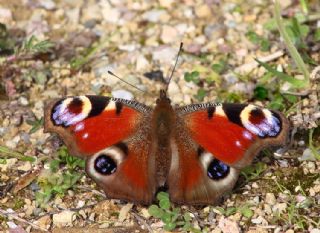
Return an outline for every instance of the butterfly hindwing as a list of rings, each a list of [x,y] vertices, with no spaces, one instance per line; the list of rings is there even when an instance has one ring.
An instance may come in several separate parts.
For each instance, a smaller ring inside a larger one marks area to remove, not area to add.
[[[176,203],[193,204],[213,204],[218,201],[221,196],[231,190],[235,184],[238,178],[239,170],[235,169],[220,161],[202,147],[191,138],[182,120],[178,116],[176,132],[171,144],[172,158],[172,162],[168,178],[168,186],[171,200]]]
[[[147,134],[141,134],[141,132],[137,132],[132,138],[127,139],[123,142],[118,143],[100,151],[87,159],[86,166],[86,171],[89,176],[94,179],[99,186],[104,190],[108,198],[113,198],[147,204],[151,203],[154,197],[156,189],[155,178],[155,170],[153,166],[155,157],[150,155],[150,141]]]
[[[156,187],[154,179],[155,175],[154,163],[155,157],[150,155],[151,132],[150,109],[147,107],[134,101],[98,96],[76,96],[74,97],[68,97],[51,102],[46,108],[45,115],[45,131],[55,132],[63,139],[72,155],[75,155],[86,159],[86,170],[90,177],[94,179],[97,183],[105,192],[108,197],[112,198],[123,199],[143,203],[150,203],[153,199]]]

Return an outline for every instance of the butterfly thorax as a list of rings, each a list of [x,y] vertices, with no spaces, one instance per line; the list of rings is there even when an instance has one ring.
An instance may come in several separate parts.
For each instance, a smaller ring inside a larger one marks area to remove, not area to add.
[[[154,124],[153,131],[153,135],[155,143],[156,162],[157,172],[158,170],[157,179],[159,185],[164,185],[167,178],[171,160],[171,156],[170,141],[171,140],[176,118],[174,110],[171,105],[171,101],[167,96],[165,91],[160,91],[160,98],[158,98],[156,102],[156,106],[153,113],[152,120],[153,126]]]

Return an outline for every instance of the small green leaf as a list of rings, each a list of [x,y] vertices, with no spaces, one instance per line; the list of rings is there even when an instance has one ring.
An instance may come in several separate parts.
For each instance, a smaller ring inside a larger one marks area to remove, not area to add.
[[[314,39],[317,43],[318,42],[320,41],[320,28],[317,28],[315,31],[314,35]]]
[[[218,206],[218,207],[213,208],[218,211],[222,216],[223,214],[224,216],[225,212],[224,208]]]
[[[167,231],[171,231],[175,229],[176,227],[176,223],[175,223],[169,222],[171,223],[167,223],[164,227],[165,230]]]
[[[294,95],[286,94],[284,95],[283,95],[285,99],[289,101],[291,103],[296,103],[298,101],[298,97]]]
[[[165,198],[161,198],[163,199],[160,199],[159,204],[160,208],[167,210],[170,208],[170,203],[169,199]]]
[[[173,222],[172,221],[172,217],[170,213],[166,212],[164,212],[161,217],[161,220],[166,224]]]
[[[260,42],[260,46],[262,51],[269,51],[270,49],[270,42],[268,40],[264,39],[263,38]]]
[[[268,91],[265,87],[261,86],[257,86],[254,90],[254,98],[256,98],[258,100],[264,100],[268,98]]]
[[[160,218],[162,217],[164,213],[163,210],[161,210],[158,206],[154,205],[151,205],[148,209],[149,214],[153,216],[153,217]]]
[[[0,159],[0,164],[7,164],[7,160],[4,158],[5,159],[1,158]]]
[[[44,118],[42,117],[39,119],[37,119],[34,121],[27,120],[27,124],[31,125],[32,127],[29,132],[31,134],[36,132],[37,131],[43,126],[44,122]]]
[[[225,65],[226,64],[220,63],[215,63],[217,64],[213,64],[211,67],[212,70],[219,74],[220,74],[224,71]]]
[[[197,71],[192,71],[191,73],[187,72],[184,75],[184,77],[185,81],[190,82],[192,81],[193,82],[196,84],[199,83],[200,79],[199,81],[199,77],[200,73]]]
[[[191,82],[192,80],[191,74],[188,72],[187,71],[184,75],[184,78],[186,82]]]
[[[284,100],[282,96],[279,94],[280,95],[276,95],[272,101],[268,104],[268,107],[275,110],[281,110],[285,108]]]
[[[184,216],[184,220],[187,222],[192,220],[191,219],[190,213],[186,213],[182,216]]]
[[[204,97],[208,94],[207,93],[204,89],[200,88],[197,93],[195,97],[197,99],[200,101],[203,101]]]
[[[259,37],[254,31],[250,31],[245,34],[246,36],[252,43],[257,44],[259,41]]]
[[[272,73],[277,77],[292,84],[293,86],[297,88],[301,88],[307,86],[308,84],[309,83],[305,80],[300,80],[286,74],[282,72],[280,72],[273,68],[269,65],[266,63],[262,62],[257,59],[255,60],[268,71]]]
[[[160,192],[157,194],[157,198],[159,201],[164,199],[168,199],[169,201],[169,194],[165,192]]]
[[[250,206],[246,206],[240,209],[240,213],[245,217],[247,218],[251,218],[253,215],[253,211],[248,207]]]
[[[225,211],[225,215],[228,216],[232,215],[232,214],[236,213],[236,208],[234,207],[228,207]]]
[[[52,172],[56,172],[57,171],[59,167],[60,161],[56,159],[55,159],[51,161],[49,166]]]

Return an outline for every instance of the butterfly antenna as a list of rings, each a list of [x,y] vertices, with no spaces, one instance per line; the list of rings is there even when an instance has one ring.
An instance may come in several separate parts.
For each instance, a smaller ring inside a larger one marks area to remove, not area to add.
[[[132,84],[128,82],[116,75],[112,72],[109,70],[108,69],[108,73],[114,77],[120,80],[130,86],[146,94],[152,95],[148,92],[143,90]]]
[[[176,68],[178,61],[180,55],[183,49],[183,41],[182,43],[181,41],[180,46],[175,62],[175,63],[172,69],[171,74],[167,83],[165,91],[167,92],[169,84],[170,84],[172,78]]]

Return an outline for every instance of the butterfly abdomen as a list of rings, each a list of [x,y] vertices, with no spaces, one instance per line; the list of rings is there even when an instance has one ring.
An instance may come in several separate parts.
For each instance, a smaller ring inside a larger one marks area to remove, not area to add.
[[[155,163],[157,174],[156,173],[157,179],[157,183],[161,186],[165,185],[169,171],[171,160],[171,149],[170,144],[175,124],[175,113],[169,101],[165,98],[161,98],[158,102],[153,113],[152,120],[153,130],[152,134],[153,136],[153,140],[156,142],[153,149],[155,153]]]

